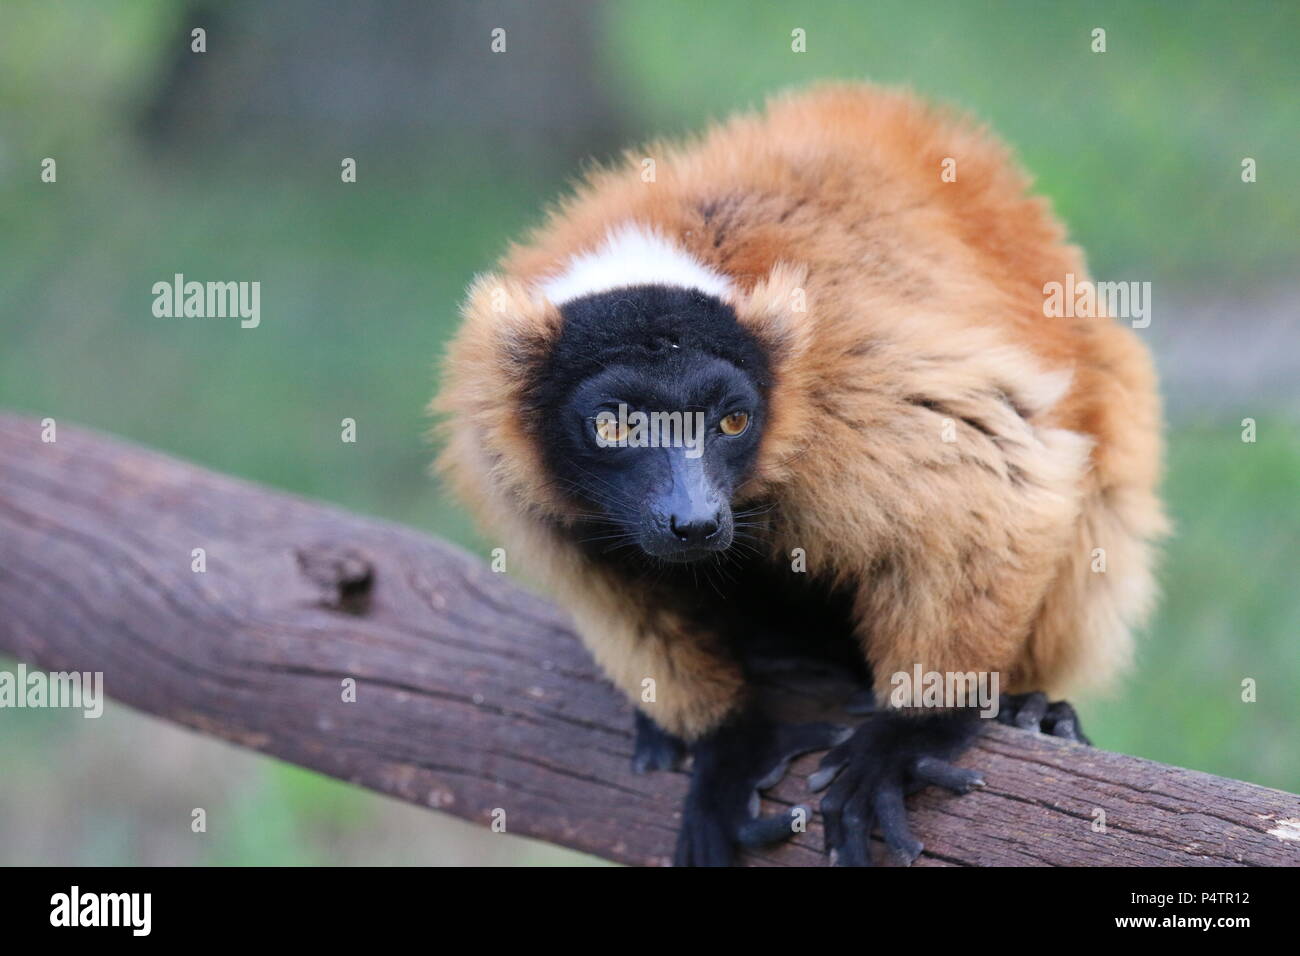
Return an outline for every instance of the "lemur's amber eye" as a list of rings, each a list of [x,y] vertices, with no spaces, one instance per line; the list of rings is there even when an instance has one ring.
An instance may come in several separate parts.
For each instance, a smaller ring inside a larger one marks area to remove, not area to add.
[[[600,440],[608,444],[616,444],[620,442],[626,437],[628,429],[621,425],[617,418],[610,416],[603,416],[595,419],[595,433]]]
[[[738,411],[730,414],[721,419],[719,426],[721,431],[728,436],[738,436],[747,429],[750,417],[748,413],[743,411]]]

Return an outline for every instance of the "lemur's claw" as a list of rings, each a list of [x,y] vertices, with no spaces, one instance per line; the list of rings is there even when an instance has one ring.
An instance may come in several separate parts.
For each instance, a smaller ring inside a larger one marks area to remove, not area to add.
[[[691,788],[686,801],[674,861],[675,866],[726,866],[734,863],[736,847],[758,848],[787,840],[811,817],[811,809],[798,805],[775,815],[760,816],[760,792],[782,780],[791,761],[804,754],[829,747],[843,739],[846,729],[825,723],[775,725],[762,718],[750,716],[727,726],[695,744]]]
[[[839,743],[823,757],[817,770],[809,775],[808,784],[812,791],[819,792],[825,789],[848,763],[851,758],[851,750],[849,746],[851,735],[848,739]]]
[[[771,769],[755,784],[756,791],[766,790],[783,779],[791,762],[798,757],[808,753],[829,749],[848,738],[852,733],[851,729],[828,723],[813,723],[778,725],[768,756],[772,762]]]
[[[853,790],[850,786],[833,788],[822,800],[821,809],[825,823],[826,847],[833,865],[849,867],[870,866],[870,833],[874,824],[878,824],[887,848],[901,865],[910,865],[922,853],[923,845],[911,832],[907,822],[904,801],[904,783],[892,780],[880,780],[871,788]]]
[[[662,729],[643,713],[637,711],[635,717],[635,742],[631,765],[634,772],[639,774],[654,771],[677,769],[683,761],[686,753],[686,746],[684,741]]]
[[[986,787],[986,782],[982,774],[974,770],[958,767],[946,761],[930,756],[922,756],[916,760],[912,767],[913,776],[921,783],[937,785],[958,794],[962,794]]]
[[[905,716],[882,711],[859,726],[852,737],[829,752],[809,781],[816,789],[828,788],[821,804],[827,849],[835,866],[870,866],[870,835],[877,824],[888,851],[902,864],[910,865],[923,851],[923,844],[913,835],[907,823],[904,795],[932,783],[960,793],[985,785],[980,773],[953,766],[948,760],[964,748],[976,728],[973,719],[965,715]]]
[[[1077,713],[1067,701],[1048,702],[1046,694],[1035,692],[1026,694],[1013,695],[1005,694],[1000,697],[998,719],[1000,723],[1020,728],[1039,732],[1091,746],[1091,740],[1082,732]]]
[[[794,834],[796,823],[805,823],[812,817],[812,811],[809,807],[800,805],[778,814],[767,816],[754,816],[743,822],[737,831],[736,842],[745,848],[758,849],[788,840]]]

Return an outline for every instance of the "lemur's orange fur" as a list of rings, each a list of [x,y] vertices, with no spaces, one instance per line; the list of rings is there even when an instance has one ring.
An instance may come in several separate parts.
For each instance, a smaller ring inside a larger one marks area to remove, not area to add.
[[[442,468],[456,491],[507,545],[514,565],[572,610],[582,637],[613,681],[638,703],[645,677],[656,681],[656,702],[641,705],[662,727],[691,739],[713,727],[736,706],[744,690],[739,670],[708,635],[587,560],[546,521],[573,510],[545,475],[521,405],[525,375],[558,333],[560,314],[536,289],[575,253],[594,249],[611,229],[630,222],[651,227],[733,281],[738,318],[770,351],[775,371],[771,413],[755,472],[734,503],[776,498],[781,504],[769,547],[787,565],[795,547],[806,553],[807,571],[855,588],[859,635],[882,695],[897,671],[1001,671],[1004,689],[1059,692],[1111,676],[1130,656],[1130,632],[1153,602],[1152,547],[1166,525],[1155,491],[1160,463],[1159,410],[1151,363],[1135,335],[1109,318],[1045,318],[1044,283],[1085,277],[1084,261],[1002,146],[964,118],[924,105],[909,94],[858,85],[834,85],[776,98],[763,113],[738,116],[686,144],[657,144],[591,176],[525,243],[510,250],[497,275],[481,277],[470,291],[435,408],[446,416]],[[956,182],[941,180],[941,163],[956,160]],[[655,159],[655,180],[644,182],[642,156]],[[1095,571],[1095,549],[1104,549],[1105,572]]]

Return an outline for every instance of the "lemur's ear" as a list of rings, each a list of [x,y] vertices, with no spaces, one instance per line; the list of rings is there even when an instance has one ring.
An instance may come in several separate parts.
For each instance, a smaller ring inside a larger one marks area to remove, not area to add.
[[[466,322],[474,325],[510,365],[527,365],[539,359],[558,334],[562,323],[562,318],[557,308],[537,291],[516,280],[490,274],[477,276],[469,291],[463,310]]]
[[[754,334],[766,349],[776,365],[783,365],[802,354],[811,338],[807,313],[809,305],[806,289],[807,270],[805,266],[779,262],[747,292],[737,292],[731,302],[742,325]]]
[[[546,361],[562,320],[555,306],[524,283],[492,274],[479,275],[470,287],[462,307],[463,322],[448,352],[442,390],[433,409],[450,421],[447,458],[459,462],[458,480],[468,496],[498,495],[535,503],[542,508],[560,509],[561,503],[544,477],[527,391],[537,369]]]

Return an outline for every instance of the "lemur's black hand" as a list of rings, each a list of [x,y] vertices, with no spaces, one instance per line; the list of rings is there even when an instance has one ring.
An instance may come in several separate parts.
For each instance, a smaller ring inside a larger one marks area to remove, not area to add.
[[[695,743],[691,750],[694,761],[690,788],[685,802],[674,862],[675,866],[729,866],[735,861],[737,847],[761,847],[790,838],[796,819],[807,819],[811,814],[807,807],[796,807],[775,816],[759,817],[759,791],[774,785],[783,777],[791,760],[805,753],[827,749],[843,738],[845,729],[828,724],[777,725],[755,714],[745,714]]]
[[[1000,723],[1090,745],[1092,741],[1083,733],[1075,709],[1066,701],[1049,702],[1045,694],[1037,692],[1015,695],[1003,694],[1000,699],[997,719]]]
[[[924,848],[907,826],[904,796],[931,783],[962,794],[985,784],[978,772],[956,767],[949,762],[965,748],[978,728],[978,718],[971,713],[906,715],[882,709],[859,726],[850,738],[830,751],[808,781],[815,791],[829,786],[820,806],[825,825],[826,847],[835,866],[870,866],[870,835],[877,824],[888,848],[902,863],[911,864]]]

